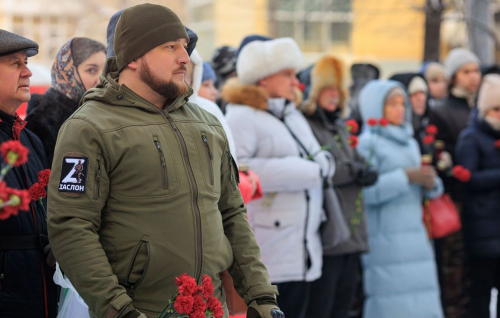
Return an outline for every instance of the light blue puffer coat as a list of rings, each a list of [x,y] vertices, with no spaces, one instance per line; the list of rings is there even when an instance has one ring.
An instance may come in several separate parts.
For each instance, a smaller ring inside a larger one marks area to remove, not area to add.
[[[413,132],[411,126],[411,110],[407,101],[406,123],[402,126],[374,127],[370,128],[366,123],[369,118],[382,118],[385,98],[391,90],[399,86],[396,81],[372,81],[360,93],[360,107],[365,129],[360,137],[359,152],[370,161],[370,147],[374,145],[373,155],[371,162],[378,170],[380,174],[376,184],[364,190],[364,195],[368,220],[368,233],[370,252],[363,256],[365,290],[367,297],[364,314],[364,318],[442,318],[443,314],[440,302],[440,297],[435,260],[422,219],[422,201],[425,190],[420,186],[410,183],[404,169],[418,167],[421,163],[421,156],[417,142],[412,138]],[[435,189],[426,193],[427,197],[433,198],[442,194],[442,182],[437,177]]]

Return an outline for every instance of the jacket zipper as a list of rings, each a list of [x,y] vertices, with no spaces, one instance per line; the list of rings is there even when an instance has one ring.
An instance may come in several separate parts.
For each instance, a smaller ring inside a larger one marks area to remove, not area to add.
[[[208,163],[209,169],[210,181],[210,185],[214,185],[214,181],[213,162],[213,154],[210,149],[208,141],[206,135],[202,135],[202,139],[206,149]]]
[[[97,160],[97,167],[95,179],[94,200],[100,198],[101,194],[100,189],[100,179],[101,173],[100,160]]]
[[[198,282],[200,281],[202,268],[203,256],[202,240],[201,215],[200,210],[198,204],[198,198],[199,194],[193,170],[189,159],[187,146],[183,137],[181,133],[171,117],[166,110],[163,110],[163,114],[164,116],[170,124],[176,135],[178,140],[181,147],[183,158],[186,164],[190,184],[193,195],[192,195],[195,218],[195,230],[197,244],[196,251],[195,278]]]
[[[230,167],[230,180],[232,184],[234,189],[236,188],[240,181],[239,179],[239,175],[237,166],[229,150],[226,154],[227,154]],[[235,182],[234,182],[236,179],[236,185]]]
[[[158,151],[162,168],[162,187],[164,190],[168,188],[167,175],[167,171],[165,158],[160,144],[157,138],[158,137],[154,137],[154,143]]]
[[[308,243],[307,236],[307,231],[309,219],[309,214],[310,198],[309,193],[306,189],[305,191],[306,203],[307,204],[306,209],[306,218],[305,223],[304,238],[303,242],[304,242],[305,263],[304,272],[304,281],[306,278],[307,272],[309,268],[308,268],[310,257],[308,252],[307,243]]]

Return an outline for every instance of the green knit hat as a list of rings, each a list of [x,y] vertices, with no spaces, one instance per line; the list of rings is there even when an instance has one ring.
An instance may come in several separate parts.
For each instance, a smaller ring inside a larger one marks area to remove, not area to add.
[[[176,14],[171,10],[165,6],[150,4],[147,3],[134,6],[124,10],[119,19],[116,26],[113,46],[115,51],[117,64],[119,71],[123,70],[127,65],[135,59],[140,57],[152,49],[164,43],[177,40],[181,38],[186,38],[189,42],[189,38],[182,23]]]

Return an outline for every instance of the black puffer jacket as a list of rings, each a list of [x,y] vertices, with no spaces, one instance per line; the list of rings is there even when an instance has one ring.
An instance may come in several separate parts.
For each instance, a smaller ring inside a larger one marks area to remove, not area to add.
[[[457,141],[460,134],[467,126],[469,121],[469,117],[471,110],[466,99],[457,97],[452,94],[450,94],[446,103],[440,107],[435,108],[430,115],[429,120],[429,124],[435,125],[439,131],[435,139],[444,141],[445,149],[452,157],[454,163],[456,163],[455,150]],[[454,201],[461,202],[462,192],[463,191],[462,186],[458,181],[444,172],[438,171],[440,177],[443,181],[445,189],[445,192],[450,194]]]
[[[50,165],[52,163],[54,151],[58,133],[61,126],[78,107],[79,101],[75,101],[67,97],[61,93],[51,88],[43,95],[36,94],[32,95],[32,98],[28,105],[27,128],[39,137],[43,144],[44,149]]]
[[[465,187],[462,213],[464,234],[467,250],[470,256],[484,258],[500,258],[500,252],[500,150],[494,145],[500,138],[500,131],[496,131],[483,119],[473,115],[470,126],[463,131],[458,141],[456,155],[458,163],[471,171],[471,180],[463,186]]]
[[[31,202],[29,212],[20,211],[17,216],[13,216],[0,222],[0,318],[52,318],[57,316],[57,290],[53,280],[54,271],[46,265],[43,249],[48,243],[47,239],[46,202],[43,207],[38,203]],[[13,125],[16,121],[16,118],[0,111],[0,142],[19,138],[22,144],[29,149],[28,162],[20,167],[15,167],[6,175],[5,180],[8,187],[23,189],[27,189],[38,180],[38,172],[48,168],[42,144],[36,136],[26,129],[20,131],[20,136],[13,136]],[[36,247],[20,249],[13,249],[12,236],[18,237],[23,235],[26,240],[30,235],[34,242],[38,243]],[[16,126],[22,125],[22,121],[18,120]],[[0,161],[3,165],[3,157]]]

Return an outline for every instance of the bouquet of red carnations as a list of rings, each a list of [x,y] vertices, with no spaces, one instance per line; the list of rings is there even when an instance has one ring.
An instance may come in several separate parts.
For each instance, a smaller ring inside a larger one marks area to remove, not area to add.
[[[198,286],[194,278],[185,273],[174,279],[178,289],[177,294],[173,297],[158,318],[176,317],[177,318],[222,318],[224,314],[221,303],[217,298],[212,296],[214,289],[211,278],[207,275],[203,275],[202,283]]]

